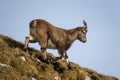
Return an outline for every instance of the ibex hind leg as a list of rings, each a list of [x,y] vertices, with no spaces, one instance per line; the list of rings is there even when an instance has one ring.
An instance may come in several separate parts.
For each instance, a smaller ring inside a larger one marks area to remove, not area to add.
[[[41,52],[43,59],[43,60],[47,60],[46,49],[46,48],[41,47]]]
[[[36,42],[30,34],[29,36],[27,36],[25,37],[25,41],[24,48],[27,53],[28,51],[28,47],[29,43],[36,43]]]
[[[46,51],[47,45],[47,34],[44,33],[44,37],[43,35],[40,35],[41,38],[39,42],[39,45],[41,45],[41,53],[43,57],[44,61],[48,62],[47,61],[47,55]],[[42,33],[41,32],[41,34],[42,34]]]
[[[26,36],[25,39],[24,49],[26,53],[27,52],[28,54],[28,45],[30,41],[30,40],[29,36]]]

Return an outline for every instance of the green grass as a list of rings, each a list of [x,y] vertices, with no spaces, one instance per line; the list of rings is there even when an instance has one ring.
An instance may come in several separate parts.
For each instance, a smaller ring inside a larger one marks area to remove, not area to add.
[[[61,79],[62,80],[85,80],[86,76],[88,75],[91,79],[92,80],[119,80],[116,78],[111,76],[107,76],[102,74],[97,73],[97,72],[87,68],[83,68],[79,66],[79,65],[72,62],[71,63],[71,69],[67,69],[69,68],[67,67],[65,61],[61,60],[60,60],[54,63],[48,63],[42,62],[42,58],[40,54],[41,54],[39,50],[36,50],[32,48],[27,49],[29,50],[28,54],[24,49],[24,44],[13,39],[9,37],[2,35],[0,35],[0,63],[9,65],[7,66],[1,66],[0,64],[0,80],[31,80],[33,75],[36,80],[54,80],[55,77],[57,77]],[[50,59],[54,57],[51,53],[48,53],[48,58]],[[21,58],[21,56],[24,56],[25,60],[24,62]],[[41,60],[41,62],[39,62],[36,60],[37,58]]]

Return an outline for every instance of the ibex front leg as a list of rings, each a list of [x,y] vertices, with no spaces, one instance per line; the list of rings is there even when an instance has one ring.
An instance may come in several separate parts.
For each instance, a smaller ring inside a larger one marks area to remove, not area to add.
[[[65,50],[58,50],[59,56],[60,57],[56,57],[56,61],[57,60],[64,58],[67,64],[69,64],[68,56],[67,55]]]
[[[70,68],[70,64],[68,58],[68,54],[67,56],[66,50],[58,50],[59,56],[58,58],[57,56],[55,60],[58,60],[64,58],[68,67],[69,68]]]
[[[65,52],[67,51],[63,51],[63,55],[66,62],[68,66],[70,65],[67,53]]]
[[[58,52],[59,56],[55,58],[56,61],[60,59],[62,59],[63,55],[63,51],[62,50],[58,50]]]

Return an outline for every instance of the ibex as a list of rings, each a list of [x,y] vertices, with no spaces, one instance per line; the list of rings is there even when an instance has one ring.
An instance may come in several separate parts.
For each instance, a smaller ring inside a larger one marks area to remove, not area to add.
[[[28,36],[26,36],[25,45],[25,49],[27,49],[29,42],[32,43],[38,42],[41,47],[41,52],[43,55],[44,60],[48,59],[47,58],[46,53],[46,48],[55,49],[57,49],[59,54],[59,57],[56,57],[55,60],[56,60],[60,59],[64,57],[65,61],[66,59],[67,64],[69,64],[68,57],[67,53],[66,52],[70,47],[73,42],[78,39],[79,40],[84,43],[88,40],[86,38],[87,28],[87,24],[85,20],[83,20],[83,24],[85,25],[76,28],[67,30],[60,28],[57,27],[44,20],[40,19],[35,19],[37,20],[32,20],[29,25],[30,33],[30,35]]]

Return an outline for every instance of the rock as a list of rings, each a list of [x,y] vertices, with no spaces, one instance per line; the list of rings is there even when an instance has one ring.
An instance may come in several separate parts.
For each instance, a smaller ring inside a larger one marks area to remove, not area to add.
[[[54,80],[62,80],[57,76],[56,77],[55,75]]]
[[[8,67],[8,65],[6,64],[0,63],[0,66],[4,67]]]
[[[20,56],[20,57],[23,61],[27,61],[26,60],[24,56]]]
[[[88,76],[86,76],[85,80],[90,80],[92,79]]]

